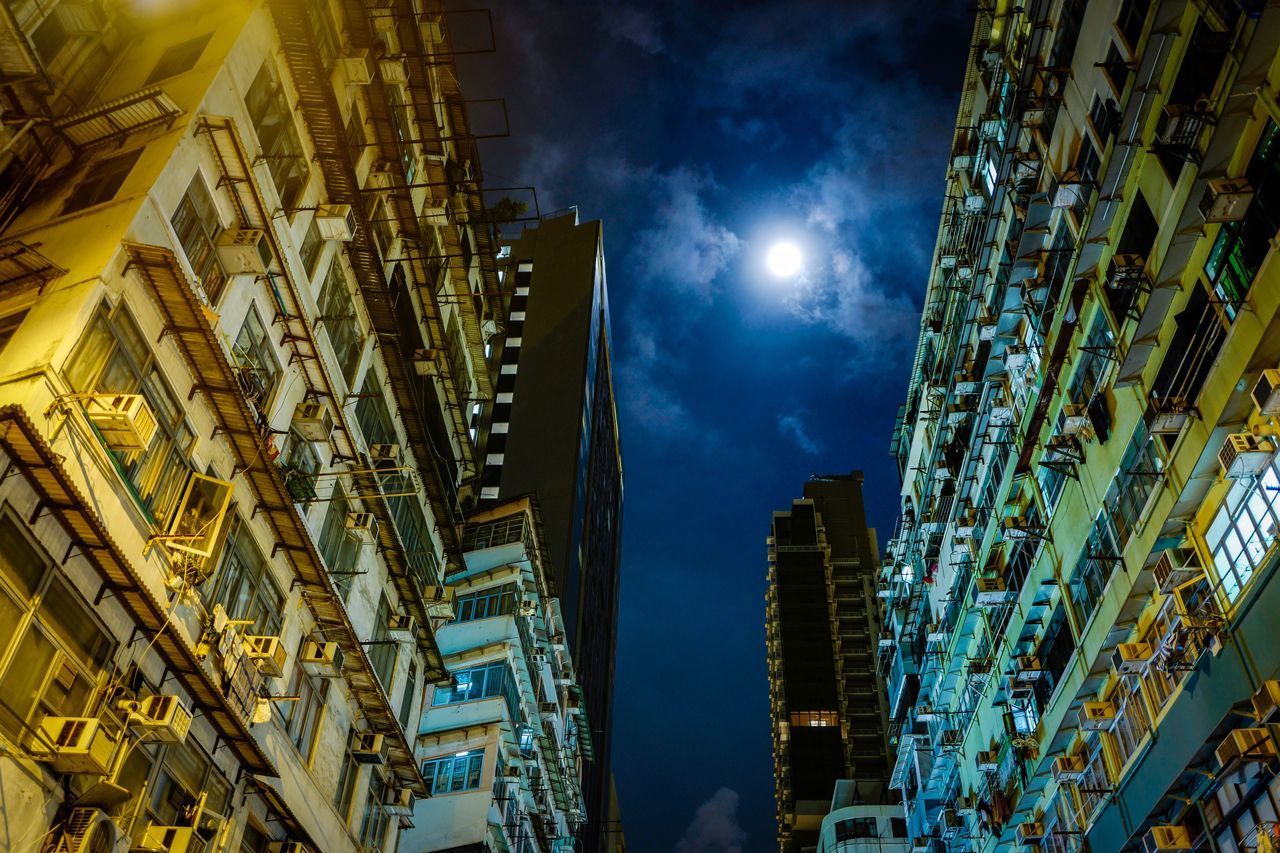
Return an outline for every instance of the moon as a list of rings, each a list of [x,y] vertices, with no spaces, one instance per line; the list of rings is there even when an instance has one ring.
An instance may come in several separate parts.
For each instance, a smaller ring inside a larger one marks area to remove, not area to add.
[[[799,247],[794,243],[785,241],[777,243],[770,247],[766,257],[766,265],[771,273],[780,278],[789,278],[794,276],[800,271],[803,264],[803,257]]]

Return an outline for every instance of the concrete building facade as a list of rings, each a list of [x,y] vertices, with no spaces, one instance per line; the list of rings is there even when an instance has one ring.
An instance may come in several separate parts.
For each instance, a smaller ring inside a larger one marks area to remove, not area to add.
[[[461,506],[479,471],[464,407],[491,394],[483,345],[500,318],[494,243],[479,195],[479,163],[453,66],[448,23],[438,4],[399,0],[373,7],[341,2],[8,3],[0,11],[0,190],[0,734],[0,848],[12,850],[274,851],[393,851],[419,797],[429,795],[413,742],[426,688],[450,680],[434,629],[449,617],[445,575],[462,569]]]
[[[1168,0],[1048,0],[984,5],[977,13],[913,372],[892,449],[902,477],[902,513],[882,567],[881,592],[887,610],[890,726],[898,751],[890,783],[902,792],[915,850],[1255,850],[1270,844],[1276,825],[1276,743],[1271,732],[1280,656],[1272,637],[1280,587],[1272,582],[1278,559],[1275,368],[1280,361],[1280,276],[1275,260],[1280,122],[1276,96],[1280,11],[1262,4]]]

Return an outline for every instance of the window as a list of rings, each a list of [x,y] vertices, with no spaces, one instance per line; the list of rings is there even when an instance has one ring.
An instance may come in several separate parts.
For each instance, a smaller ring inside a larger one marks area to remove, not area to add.
[[[531,544],[526,539],[523,513],[494,521],[468,525],[464,533],[463,544],[463,551],[481,550],[526,540],[526,550],[532,552]]]
[[[403,90],[398,86],[387,86],[387,93],[393,125],[397,136],[407,183],[414,183],[417,171],[417,162],[414,139],[407,107],[404,102]]]
[[[1211,522],[1205,537],[1223,593],[1229,602],[1235,602],[1256,572],[1262,568],[1280,535],[1280,468],[1274,459],[1261,477],[1234,481],[1226,498]]]
[[[286,485],[291,496],[296,502],[306,504],[316,498],[316,476],[320,466],[318,456],[312,444],[296,433],[290,433],[287,449],[283,457],[282,471]]]
[[[28,311],[24,310],[19,312],[0,317],[0,352],[2,352],[27,316]]]
[[[397,436],[389,409],[378,378],[372,370],[365,375],[356,406],[356,419],[367,445],[397,443]]]
[[[45,66],[49,66],[77,33],[68,29],[65,18],[59,12],[59,4],[50,4],[50,11],[31,35],[31,43],[37,55]],[[84,24],[95,28],[101,25],[101,8],[97,3],[93,4],[92,11],[70,8],[72,4],[68,3],[69,18],[80,18]]]
[[[344,378],[348,383],[352,382],[363,349],[358,318],[355,311],[354,302],[348,290],[345,274],[339,260],[335,257],[330,267],[318,300],[321,321],[329,338]]]
[[[1090,119],[1101,145],[1105,148],[1119,124],[1121,117],[1116,101],[1110,98],[1104,98],[1095,93],[1090,109]]]
[[[1151,4],[1151,0],[1125,0],[1122,4],[1115,24],[1124,37],[1127,44],[1131,50],[1136,51]]]
[[[236,518],[227,537],[221,562],[213,577],[206,584],[206,603],[210,608],[216,603],[222,605],[229,618],[252,620],[252,625],[247,627],[244,633],[259,635],[278,635],[283,618],[284,597],[276,585],[266,559],[258,548],[247,528]]]
[[[1116,93],[1122,94],[1130,76],[1131,71],[1127,62],[1123,57],[1119,49],[1114,43],[1109,44],[1105,60],[1102,67]]]
[[[7,509],[0,513],[0,730],[12,738],[26,740],[26,735],[45,715],[82,716],[106,672],[115,647],[111,636],[98,624],[87,604],[54,567],[54,563],[30,538],[11,510]]]
[[[359,774],[360,766],[352,754],[350,748],[350,736],[344,751],[344,756],[337,783],[333,804],[345,824],[350,820],[356,785]]]
[[[1216,238],[1205,266],[1205,276],[1216,297],[1224,303],[1223,310],[1229,320],[1234,319],[1268,253],[1280,227],[1280,129],[1272,122],[1268,122],[1257,148],[1246,170],[1245,176],[1254,190],[1254,197],[1241,220],[1223,223]]]
[[[359,540],[348,531],[347,520],[351,508],[340,484],[335,483],[328,510],[318,540],[319,549],[336,587],[344,600],[349,593],[353,582],[359,551]]]
[[[264,417],[280,377],[281,369],[274,352],[272,343],[255,304],[251,304],[233,347],[233,351],[237,362],[239,383],[246,396]]]
[[[149,786],[150,800],[147,812],[153,822],[162,825],[176,825],[184,814],[194,807],[202,793],[206,795],[205,807],[210,811],[223,815],[229,815],[231,810],[230,796],[232,787],[193,738],[182,744],[169,745],[165,748],[159,762],[159,768]]]
[[[385,807],[386,794],[388,787],[380,774],[376,770],[370,774],[370,783],[359,834],[361,844],[366,848],[380,849],[385,839],[388,821],[388,817]]]
[[[132,151],[120,154],[92,164],[85,176],[75,188],[65,203],[62,212],[63,216],[113,199],[124,183],[139,157],[142,149]]]
[[[517,599],[517,591],[515,583],[500,586],[458,596],[455,601],[455,617],[452,622],[465,622],[514,613]]]
[[[188,459],[195,437],[184,418],[184,411],[161,374],[146,339],[123,306],[111,309],[105,302],[90,323],[63,370],[72,390],[81,393],[134,393],[144,395],[160,424],[147,450],[129,454],[112,452],[113,459],[141,506],[149,512],[158,526],[163,527],[169,520],[191,471]]]
[[[406,677],[406,682],[402,694],[399,718],[405,731],[409,733],[412,740],[412,733],[416,731],[417,726],[412,724],[411,716],[417,687],[417,665],[416,661],[411,660]]]
[[[521,719],[518,689],[505,661],[497,661],[460,670],[453,673],[454,687],[437,687],[432,700],[433,707],[501,696],[506,700],[513,721]]]
[[[262,153],[283,206],[290,212],[295,208],[309,178],[309,166],[281,83],[270,60],[262,66],[246,94],[245,103],[262,149]]]
[[[791,712],[789,719],[790,727],[827,727],[840,725],[837,711],[804,711],[802,712]]]
[[[328,679],[309,676],[296,659],[288,695],[299,697],[296,701],[275,703],[280,710],[287,733],[304,760],[310,761],[327,697]],[[304,636],[302,645],[308,641]]]
[[[212,37],[212,33],[206,33],[200,36],[170,47],[164,51],[152,72],[143,85],[148,86],[158,81],[184,73],[195,66]]]
[[[385,593],[381,598],[372,631],[368,651],[369,660],[384,690],[390,694],[391,679],[397,659],[398,643],[390,638],[389,625],[392,612]]]
[[[314,216],[306,231],[299,250],[299,254],[308,278],[313,278],[325,243],[321,237]]]
[[[331,8],[328,0],[314,0],[305,4],[305,13],[315,38],[314,43],[320,58],[320,66],[324,68],[332,68],[338,52],[339,37]]]
[[[171,223],[193,272],[199,280],[211,302],[216,302],[227,277],[217,256],[216,246],[223,227],[215,205],[202,175],[197,171],[172,216]]]
[[[858,839],[878,838],[877,820],[873,817],[862,817],[844,820],[836,822],[834,827],[835,833],[836,842]]]
[[[430,760],[423,763],[421,771],[433,795],[479,789],[484,753],[482,749],[458,752],[451,756]]]

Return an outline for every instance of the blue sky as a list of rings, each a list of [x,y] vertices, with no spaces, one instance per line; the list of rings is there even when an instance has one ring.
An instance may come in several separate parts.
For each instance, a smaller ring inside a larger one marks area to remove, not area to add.
[[[494,8],[498,53],[463,59],[462,82],[469,98],[505,97],[513,136],[482,143],[488,186],[535,185],[543,212],[576,204],[583,219],[603,219],[627,482],[613,757],[630,847],[640,853],[775,850],[763,620],[765,545],[771,510],[786,508],[809,474],[864,469],[871,521],[888,537],[899,483],[886,451],[915,341],[971,23],[959,2],[680,2],[612,3],[524,0]],[[805,273],[781,282],[763,269],[768,246],[786,238],[805,250]]]

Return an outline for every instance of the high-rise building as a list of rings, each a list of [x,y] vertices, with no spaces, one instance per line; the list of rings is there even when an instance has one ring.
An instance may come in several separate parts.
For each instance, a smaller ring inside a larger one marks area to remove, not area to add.
[[[438,3],[398,0],[370,5],[313,0],[136,3],[57,0],[0,7],[0,612],[0,848],[7,850],[392,851],[415,797],[428,794],[414,736],[426,685],[452,683],[435,638],[445,574],[463,567],[458,490],[479,475],[464,407],[492,393],[482,347],[499,314],[495,241],[480,199],[477,155],[454,71],[449,27]]]
[[[582,769],[592,746],[580,688],[576,681],[559,608],[543,563],[546,552],[536,500],[523,497],[471,515],[462,534],[465,565],[449,573],[447,580],[453,618],[436,632],[453,683],[432,687],[417,730],[418,756],[433,797],[417,803],[413,816],[414,828],[403,833],[399,849],[405,853],[470,850],[557,851],[573,850],[585,815],[580,786]]]
[[[1067,0],[985,5],[977,12],[914,366],[893,450],[903,480],[901,518],[884,560],[881,585],[892,633],[889,698],[898,756],[890,782],[903,793],[915,850],[1004,850],[1020,844],[1053,850],[1254,850],[1274,845],[1277,743],[1274,734],[1280,655],[1273,624],[1280,609],[1280,466],[1275,455],[1280,409],[1280,271],[1275,258],[1280,219],[1280,11],[1263,3],[1162,0]]]
[[[780,848],[786,853],[815,846],[838,780],[851,780],[859,798],[869,803],[881,803],[887,795],[887,714],[882,681],[876,666],[876,650],[881,631],[876,590],[877,567],[875,533],[867,526],[863,504],[861,471],[845,475],[814,477],[804,484],[804,498],[793,501],[790,511],[774,512],[770,539],[766,621],[774,753],[775,791]]]
[[[482,503],[532,493],[538,496],[546,531],[550,564],[591,726],[596,753],[584,780],[588,822],[582,842],[587,851],[600,850],[608,841],[612,701],[620,568],[621,517],[623,494],[622,460],[612,379],[609,313],[601,222],[579,223],[575,211],[543,219],[504,247],[503,287],[509,308],[508,320],[491,356],[495,394],[491,409],[477,415],[484,458],[480,495]]]

